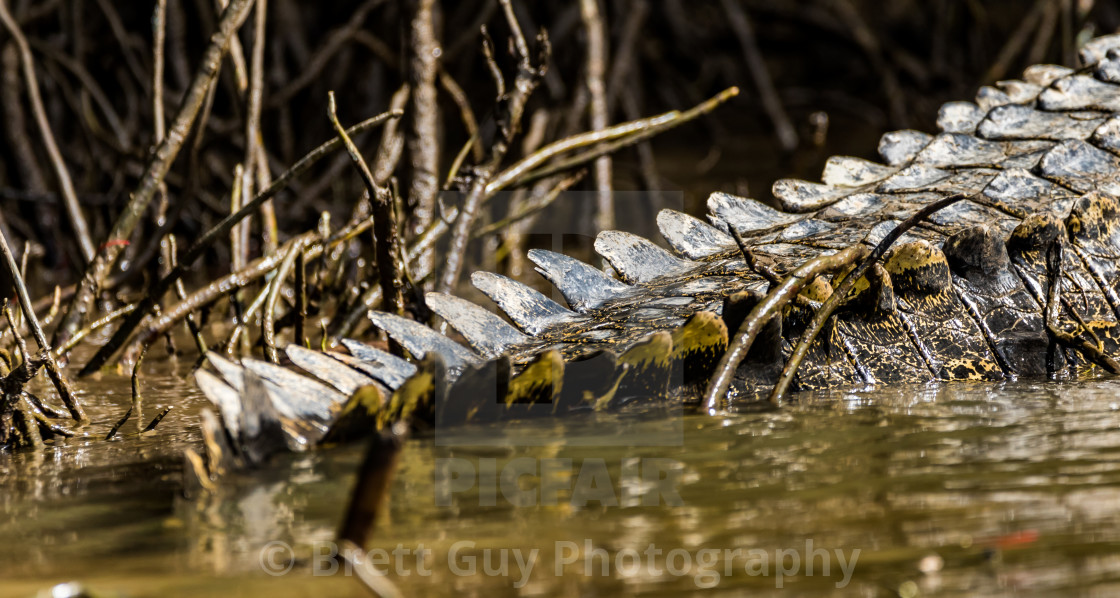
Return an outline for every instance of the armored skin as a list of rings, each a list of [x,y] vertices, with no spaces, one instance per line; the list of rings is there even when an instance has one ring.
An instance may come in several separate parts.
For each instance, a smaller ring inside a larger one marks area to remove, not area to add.
[[[980,89],[974,102],[952,102],[940,108],[937,135],[908,130],[884,134],[878,148],[884,164],[846,156],[829,158],[820,183],[781,179],[772,188],[780,210],[754,200],[715,192],[708,200],[707,221],[667,209],[656,217],[669,251],[646,239],[618,231],[601,231],[594,246],[618,277],[564,255],[535,249],[527,255],[567,305],[495,273],[476,272],[471,280],[506,317],[453,296],[429,293],[426,303],[467,342],[462,345],[415,321],[372,311],[369,318],[417,359],[414,364],[348,339],[344,351],[320,353],[292,346],[287,352],[299,372],[246,359],[240,366],[211,355],[217,375],[201,371],[197,382],[218,407],[230,438],[238,445],[259,442],[252,434],[281,435],[270,443],[298,448],[317,444],[358,399],[371,406],[369,387],[378,391],[377,421],[383,426],[401,418],[440,425],[621,408],[650,401],[696,402],[743,317],[776,283],[806,261],[861,242],[873,246],[903,220],[931,202],[959,193],[965,197],[907,232],[853,290],[812,344],[794,379],[795,390],[854,385],[1081,375],[1120,350],[1120,204],[1120,35],[1095,39],[1082,49],[1082,70],[1044,64],[1026,69],[1022,79]],[[838,282],[840,275],[815,281],[766,326],[734,377],[730,405],[769,391],[812,316]],[[1057,342],[1057,337],[1080,339],[1080,346]],[[753,266],[731,233],[741,237]]]

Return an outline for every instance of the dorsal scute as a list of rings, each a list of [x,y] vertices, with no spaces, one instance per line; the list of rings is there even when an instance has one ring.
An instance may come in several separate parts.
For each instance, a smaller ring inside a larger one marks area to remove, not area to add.
[[[627,232],[610,230],[599,233],[594,243],[595,251],[605,258],[627,283],[634,284],[648,282],[660,277],[677,273],[690,268],[692,262],[680,259],[645,238]]]
[[[890,166],[898,166],[910,162],[925,147],[931,142],[934,137],[924,132],[913,130],[903,130],[886,133],[882,136],[878,148],[879,153]]]
[[[669,209],[662,209],[657,216],[657,223],[663,237],[675,251],[690,259],[701,259],[736,247],[733,238],[719,229],[685,213]]]
[[[471,275],[472,284],[486,295],[523,331],[531,335],[537,335],[553,325],[576,319],[576,314],[546,296],[527,286],[504,276],[487,272],[476,272]]]
[[[428,306],[466,339],[469,344],[484,357],[491,358],[501,354],[512,346],[525,342],[529,338],[495,314],[467,300],[443,293],[429,292],[425,297]]]
[[[715,226],[725,231],[734,230],[740,234],[772,229],[783,226],[800,219],[799,216],[784,213],[753,199],[740,197],[721,192],[715,192],[710,195],[707,201],[707,206],[710,213],[710,219]]]
[[[431,352],[439,353],[450,370],[455,370],[480,361],[479,355],[418,322],[388,313],[370,310],[368,317],[374,325],[384,331],[413,355],[418,357]]]
[[[1110,50],[1120,49],[1120,34],[1112,34],[1097,37],[1086,42],[1079,50],[1079,56],[1083,65],[1089,66],[1097,64],[1106,58]]]
[[[612,299],[627,295],[632,290],[630,286],[608,276],[601,270],[576,259],[563,254],[539,249],[531,249],[526,256],[537,266],[536,270],[558,289],[571,308],[582,313],[593,309]]]

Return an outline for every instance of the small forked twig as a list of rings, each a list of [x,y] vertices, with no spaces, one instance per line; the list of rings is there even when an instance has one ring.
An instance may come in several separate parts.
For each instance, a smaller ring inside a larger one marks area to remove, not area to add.
[[[88,422],[88,418],[75,397],[68,380],[59,368],[36,314],[25,283],[8,244],[6,237],[0,231],[0,253],[2,253],[2,262],[0,268],[6,268],[16,288],[18,301],[40,349],[40,358],[44,361],[51,379],[74,420],[81,423]],[[14,321],[10,324],[13,331],[17,331]]]
[[[404,303],[402,290],[403,284],[400,269],[403,265],[395,218],[393,211],[392,191],[382,185],[378,185],[363,157],[338,120],[334,95],[332,91],[328,95],[328,109],[329,117],[337,133],[344,144],[367,189],[373,208],[373,226],[376,245],[375,250],[379,281],[382,291],[382,310],[399,315],[403,310]]]

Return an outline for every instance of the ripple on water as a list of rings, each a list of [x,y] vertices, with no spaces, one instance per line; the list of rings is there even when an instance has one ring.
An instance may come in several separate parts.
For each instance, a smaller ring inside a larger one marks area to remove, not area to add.
[[[850,587],[869,594],[907,582],[927,593],[989,594],[1023,589],[1063,592],[1093,587],[1105,593],[1120,582],[1120,520],[1120,414],[1116,379],[1061,383],[966,384],[845,390],[799,395],[797,403],[779,411],[735,414],[719,418],[683,416],[683,436],[676,444],[651,442],[664,436],[665,417],[616,416],[533,422],[467,431],[500,439],[489,446],[435,446],[431,439],[412,439],[403,453],[385,526],[375,535],[374,547],[423,546],[433,550],[432,575],[396,578],[407,595],[449,595],[503,591],[509,580],[451,575],[446,560],[455,541],[475,541],[478,547],[539,549],[538,564],[529,579],[532,593],[673,594],[697,589],[694,576],[647,572],[557,579],[552,564],[565,542],[616,556],[628,548],[805,549],[807,539],[828,550],[863,551]],[[279,597],[317,588],[360,595],[352,581],[311,577],[313,543],[333,538],[361,452],[360,446],[282,458],[254,475],[225,480],[217,496],[194,502],[176,498],[180,450],[197,442],[197,413],[204,401],[182,380],[190,364],[169,368],[152,359],[154,373],[145,384],[145,406],[176,405],[155,436],[98,441],[129,403],[127,379],[114,377],[82,384],[93,423],[85,437],[65,441],[38,454],[0,455],[0,578],[30,592],[50,578],[87,580],[99,588],[188,592],[190,578],[218,576],[211,591],[259,586],[260,548],[275,540],[290,543],[299,559],[287,583],[259,587]],[[518,479],[522,489],[559,488],[554,499],[516,507],[501,496],[501,471],[512,462],[537,468]],[[672,473],[679,502],[642,507],[641,499],[659,488],[633,473],[650,462]],[[730,593],[774,591],[774,578],[745,575],[740,563],[737,575],[723,576],[718,584]],[[607,503],[572,504],[580,474],[602,472]],[[476,471],[474,488],[447,495],[447,459]],[[833,591],[841,578],[835,570],[830,577],[798,577],[796,586],[806,593]],[[933,574],[918,573],[919,563],[940,563]]]

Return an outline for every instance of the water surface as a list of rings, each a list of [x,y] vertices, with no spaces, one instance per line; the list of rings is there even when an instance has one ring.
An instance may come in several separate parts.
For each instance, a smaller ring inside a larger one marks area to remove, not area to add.
[[[387,512],[371,546],[374,552],[426,548],[420,568],[412,557],[390,577],[408,595],[441,596],[474,595],[689,595],[710,584],[727,595],[862,596],[1120,594],[1120,379],[1074,382],[911,386],[801,395],[797,404],[776,412],[742,413],[720,417],[684,416],[682,441],[659,446],[668,423],[662,418],[624,417],[584,418],[469,431],[493,439],[492,446],[437,446],[432,437],[412,439],[405,448]],[[280,458],[255,475],[227,478],[216,495],[187,500],[180,493],[181,450],[198,444],[198,412],[206,402],[184,378],[191,364],[155,364],[144,386],[146,420],[162,405],[177,405],[153,436],[137,436],[131,422],[114,442],[100,440],[130,402],[127,379],[112,376],[82,384],[93,423],[83,437],[57,443],[41,452],[0,456],[0,596],[32,596],[56,583],[77,580],[107,596],[367,596],[353,578],[322,575],[326,561],[315,556],[334,537],[362,451],[360,445]],[[778,575],[813,548],[842,553],[854,566],[847,580],[834,559],[828,576],[819,569]],[[651,548],[684,551],[674,574],[657,558],[637,567],[623,557]],[[522,506],[501,493],[501,471],[528,466],[536,473],[516,478],[517,488],[534,497]],[[477,472],[471,489],[449,491],[448,462]],[[679,500],[637,474],[643,463],[665,472]],[[507,576],[483,574],[484,548],[497,570],[505,553]],[[513,555],[538,550],[530,572],[518,568]],[[766,568],[731,553],[772,555]],[[479,575],[458,575],[473,556]],[[619,434],[645,446],[619,446]],[[264,570],[274,565],[289,572],[275,577]],[[606,487],[587,487],[597,474]]]

